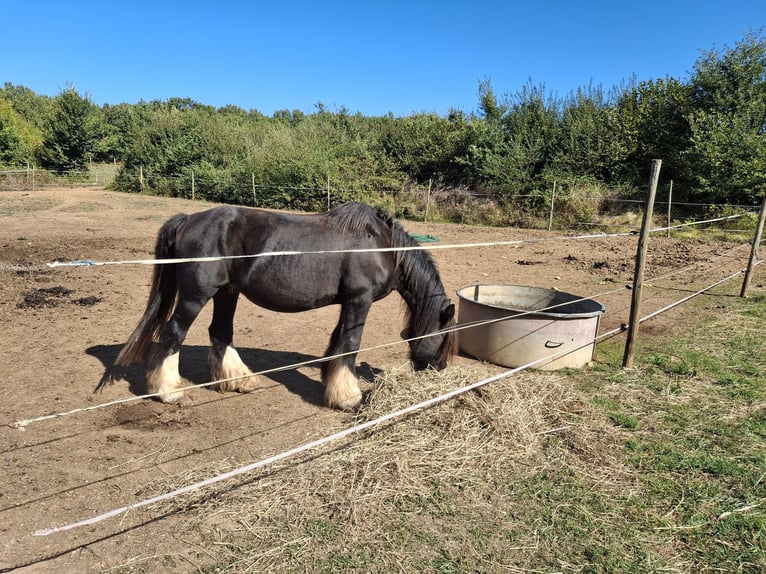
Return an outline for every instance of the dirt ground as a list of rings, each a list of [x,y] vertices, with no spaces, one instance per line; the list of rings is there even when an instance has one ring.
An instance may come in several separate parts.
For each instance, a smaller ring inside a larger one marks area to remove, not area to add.
[[[0,193],[0,372],[4,378],[0,390],[0,571],[55,573],[103,571],[140,561],[148,571],[161,571],[162,555],[200,554],[199,542],[183,529],[184,513],[158,516],[148,508],[65,532],[35,537],[35,531],[79,521],[146,498],[146,483],[221,459],[244,465],[346,427],[350,416],[324,408],[317,366],[270,374],[268,386],[250,395],[222,394],[202,388],[194,392],[191,406],[164,405],[150,400],[138,400],[18,426],[19,421],[134,397],[144,383],[141,368],[113,368],[114,359],[144,310],[152,267],[133,264],[49,268],[45,264],[54,260],[111,262],[151,258],[156,231],[171,214],[203,210],[210,205],[166,198],[140,197],[86,188]],[[447,293],[477,283],[506,283],[553,288],[598,300],[608,308],[599,327],[602,333],[627,321],[637,237],[574,239],[563,233],[403,222],[410,233],[431,234],[445,244],[557,238],[508,246],[434,250]],[[321,357],[337,318],[336,307],[287,316],[241,302],[236,320],[235,344],[245,360],[255,371]],[[749,246],[730,252],[737,244],[652,237],[646,277],[655,277],[697,262],[715,261],[664,280],[648,281],[642,308],[643,316],[746,266]],[[398,340],[403,320],[400,298],[395,293],[373,306],[361,347]],[[181,373],[194,383],[207,382],[207,308],[192,328],[181,356]],[[407,362],[406,344],[359,354],[363,372],[397,366]],[[683,305],[642,325],[641,336],[650,336],[681,322],[693,323],[690,310]],[[175,571],[194,570],[193,561],[177,561]],[[460,355],[451,368],[475,361]]]

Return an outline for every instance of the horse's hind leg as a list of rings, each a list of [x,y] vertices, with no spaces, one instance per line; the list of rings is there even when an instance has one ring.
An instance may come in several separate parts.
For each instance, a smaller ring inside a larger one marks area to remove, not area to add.
[[[179,300],[173,315],[163,328],[160,337],[160,342],[153,344],[148,357],[146,369],[147,394],[158,394],[158,398],[164,403],[175,403],[183,399],[185,394],[181,389],[187,385],[182,378],[179,371],[179,362],[180,348],[189,328],[204,305],[203,301]]]
[[[213,318],[209,328],[211,347],[209,358],[212,381],[221,381],[215,387],[220,391],[252,392],[260,386],[260,377],[254,374],[244,363],[236,350],[232,345],[233,337],[233,320],[236,309],[239,293],[224,287],[214,297],[214,305]]]
[[[325,387],[325,401],[328,406],[344,410],[357,408],[361,402],[362,395],[355,369],[356,353],[360,346],[363,328],[371,303],[359,302],[342,304],[340,319],[332,335],[326,356],[344,354],[344,356],[332,359],[322,364],[322,376]]]

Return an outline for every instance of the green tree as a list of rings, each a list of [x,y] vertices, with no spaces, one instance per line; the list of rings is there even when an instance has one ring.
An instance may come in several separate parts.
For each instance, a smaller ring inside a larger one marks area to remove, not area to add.
[[[691,109],[691,87],[675,78],[669,78],[644,81],[624,89],[617,102],[615,123],[626,155],[622,176],[637,183],[642,183],[648,179],[651,159],[663,159],[663,178],[681,181],[680,189],[687,189],[688,185],[682,181],[682,156],[689,145],[691,135],[689,121],[689,116]]]
[[[11,103],[16,113],[31,126],[38,130],[42,130],[44,127],[45,119],[48,115],[51,109],[52,101],[50,97],[35,94],[32,90],[23,86],[19,86],[6,82],[3,88],[0,88],[0,97]]]
[[[120,189],[140,191],[144,184],[159,194],[172,196],[178,194],[176,177],[192,172],[195,165],[211,154],[207,153],[204,131],[200,126],[202,116],[207,115],[210,111],[184,104],[185,100],[172,100],[167,103],[159,102],[143,103],[135,110],[122,110],[111,118],[120,126],[121,137],[126,137],[122,168],[117,177],[117,184]],[[144,180],[140,182],[140,174],[143,174]]]
[[[615,129],[616,115],[614,108],[607,99],[601,87],[580,88],[564,103],[554,161],[557,169],[569,174],[580,176],[587,175],[603,182],[615,181],[619,167],[624,163],[626,154],[625,149]]]
[[[115,105],[105,104],[102,108],[104,127],[102,131],[102,139],[98,144],[100,156],[105,160],[116,159],[123,159],[132,143],[148,120],[148,107],[142,102],[136,105],[124,103]]]
[[[45,167],[57,171],[64,171],[84,169],[95,150],[95,145],[99,138],[98,129],[97,107],[86,97],[81,96],[73,87],[68,87],[53,100],[51,113],[45,122],[44,129],[43,147],[39,154],[40,163]]]
[[[502,104],[501,109],[506,110],[499,125],[500,133],[494,133],[492,122],[488,122],[485,142],[483,156],[483,165],[481,169],[485,184],[498,187],[502,191],[509,193],[528,193],[533,189],[544,171],[551,163],[560,134],[559,102],[553,97],[547,95],[544,85],[527,84],[511,98]]]
[[[508,110],[509,105],[506,101],[498,102],[497,98],[494,93],[490,79],[484,79],[479,84],[479,95],[480,107],[483,118],[490,124],[497,125],[501,123],[503,117]]]
[[[0,166],[8,166],[13,167],[22,166],[32,161],[36,150],[40,147],[42,139],[40,132],[17,113],[10,102],[0,97]]]
[[[453,182],[458,179],[453,161],[461,140],[461,133],[465,126],[465,117],[455,112],[446,118],[435,114],[418,113],[407,117],[397,118],[390,117],[386,119],[385,131],[382,135],[382,145],[388,158],[393,162],[393,168],[417,182],[423,183],[433,178]]]
[[[689,115],[690,145],[684,155],[687,179],[693,183],[699,198],[714,202],[756,203],[766,187],[766,41],[759,34],[749,33],[733,47],[722,51],[712,50],[706,53],[696,62],[691,82],[692,94],[692,109]]]

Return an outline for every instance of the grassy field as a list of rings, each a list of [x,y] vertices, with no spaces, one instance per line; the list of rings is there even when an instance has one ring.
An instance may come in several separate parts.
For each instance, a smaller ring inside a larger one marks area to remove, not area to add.
[[[747,301],[730,298],[691,332],[672,340],[652,341],[641,351],[640,370],[624,371],[616,368],[621,350],[616,345],[608,359],[593,370],[601,376],[589,384],[581,378],[580,386],[604,416],[623,431],[615,448],[636,486],[635,495],[615,499],[609,506],[624,518],[612,532],[614,539],[599,544],[603,559],[591,569],[608,571],[761,572],[766,569],[766,342],[762,336],[766,312],[766,298],[762,294]]]
[[[766,298],[762,292],[744,301],[732,291],[693,300],[694,328],[639,339],[635,370],[622,370],[622,336],[600,344],[593,367],[575,372],[527,373],[498,382],[305,459],[244,478],[213,497],[188,498],[183,503],[190,515],[189,527],[203,533],[207,543],[199,559],[216,563],[203,572],[617,572],[766,572],[766,342],[763,338]],[[457,369],[448,377],[392,371],[376,381],[370,404],[355,420],[366,420],[486,376],[480,367]],[[159,492],[195,479],[187,473],[149,487]],[[230,469],[199,469],[202,476]]]

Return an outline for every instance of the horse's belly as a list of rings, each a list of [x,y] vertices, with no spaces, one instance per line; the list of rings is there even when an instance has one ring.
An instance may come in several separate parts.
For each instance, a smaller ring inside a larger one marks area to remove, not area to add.
[[[251,282],[247,286],[240,286],[240,291],[252,302],[262,307],[279,312],[299,312],[329,305],[335,303],[337,298],[337,288],[327,289],[322,287],[319,281],[298,281],[286,275],[277,281],[271,280],[260,280]]]
[[[269,293],[244,291],[243,294],[251,301],[257,305],[273,311],[282,312],[299,312],[314,309],[332,304],[336,302],[336,296],[317,297],[297,296],[299,295],[285,293],[276,297]]]
[[[363,257],[351,258],[338,255],[317,255],[293,257],[285,256],[254,262],[245,273],[234,274],[231,278],[240,292],[257,305],[280,312],[298,312],[356,299],[372,301],[387,295],[393,287],[392,273],[381,264],[380,258]]]

